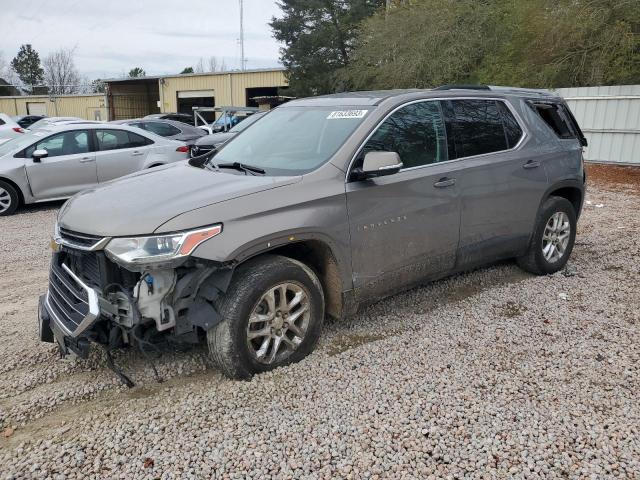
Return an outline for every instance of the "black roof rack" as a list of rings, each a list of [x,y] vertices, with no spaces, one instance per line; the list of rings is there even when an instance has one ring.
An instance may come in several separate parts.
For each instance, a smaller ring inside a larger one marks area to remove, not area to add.
[[[459,89],[470,90],[491,90],[490,86],[484,85],[462,85],[450,84],[448,85],[443,85],[433,89],[436,90],[455,90]]]

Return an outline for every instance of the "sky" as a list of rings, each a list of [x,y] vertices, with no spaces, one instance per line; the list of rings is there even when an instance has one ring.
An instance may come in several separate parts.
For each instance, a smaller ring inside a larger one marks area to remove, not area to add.
[[[138,66],[144,69],[147,75],[176,74],[186,67],[195,66],[199,58],[217,57],[219,64],[223,59],[228,69],[240,68],[239,24],[239,0],[4,0],[0,0],[0,51],[7,63],[15,56],[21,44],[31,43],[42,59],[49,53],[60,48],[75,48],[75,62],[80,74],[92,79],[124,76],[131,69]],[[272,17],[281,14],[275,0],[244,0],[245,57],[247,69],[279,66],[279,45],[273,37],[268,23]]]

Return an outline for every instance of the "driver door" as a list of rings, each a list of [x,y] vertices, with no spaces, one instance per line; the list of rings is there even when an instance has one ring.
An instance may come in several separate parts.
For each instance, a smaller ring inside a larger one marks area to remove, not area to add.
[[[360,167],[365,154],[371,151],[397,152],[404,166],[398,173],[367,179],[350,178],[346,190],[351,237],[352,264],[354,287],[360,301],[374,300],[427,280],[443,276],[454,268],[459,237],[460,211],[459,191],[456,182],[460,167],[457,162],[448,162],[448,152],[445,128],[439,101],[425,101],[407,105],[397,110],[382,123],[366,142],[358,156],[354,168]]]
[[[97,174],[95,158],[95,154],[92,150],[88,130],[72,130],[52,135],[32,145],[25,150],[25,168],[32,193],[36,199],[40,200],[69,197],[80,191],[91,187],[97,184]],[[33,158],[33,153],[37,150],[46,150],[49,155],[38,160]]]

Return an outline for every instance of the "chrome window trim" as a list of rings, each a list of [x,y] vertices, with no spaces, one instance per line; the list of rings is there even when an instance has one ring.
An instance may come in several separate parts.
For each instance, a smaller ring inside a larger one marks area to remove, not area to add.
[[[356,159],[360,154],[363,148],[373,135],[388,118],[400,109],[412,104],[436,101],[463,100],[490,100],[503,102],[514,117],[522,131],[522,135],[514,147],[499,151],[447,160],[445,161],[405,168],[401,169],[399,173],[440,165],[471,159],[480,158],[512,151],[519,149],[525,140],[530,135],[518,112],[514,109],[510,102],[503,98],[496,97],[472,96],[465,96],[463,97],[443,97],[413,100],[402,104],[392,110],[380,120],[360,145],[351,160],[347,169],[345,177],[345,183],[349,183],[349,175]],[[443,113],[443,118],[446,126],[446,121]]]

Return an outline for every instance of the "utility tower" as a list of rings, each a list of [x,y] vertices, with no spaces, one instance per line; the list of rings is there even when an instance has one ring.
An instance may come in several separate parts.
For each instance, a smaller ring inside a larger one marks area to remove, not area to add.
[[[244,45],[244,33],[243,10],[243,0],[239,0],[240,14],[240,37],[239,42],[240,40],[241,56],[240,60],[241,66],[241,70],[244,71],[246,62],[245,56]]]

